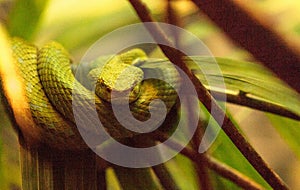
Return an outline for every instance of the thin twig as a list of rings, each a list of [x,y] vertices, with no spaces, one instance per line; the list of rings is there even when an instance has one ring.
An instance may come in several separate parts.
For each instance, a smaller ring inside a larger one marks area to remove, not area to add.
[[[298,120],[300,120],[300,116],[282,106],[269,102],[264,101],[257,99],[252,98],[243,93],[238,93],[240,94],[226,94],[226,101],[230,102],[231,103],[252,108],[258,110],[275,114],[293,119]],[[224,94],[221,92],[213,91],[213,93],[216,99],[218,100],[218,97],[224,97]]]
[[[178,190],[179,188],[175,182],[174,178],[173,177],[163,163],[153,166],[151,166],[152,169],[159,180],[160,184],[164,189],[169,190]],[[143,135],[138,135],[134,137],[133,137],[122,142],[122,143],[126,143],[127,146],[130,146],[142,148],[153,146],[157,143],[156,140]],[[160,152],[160,151],[157,150],[156,155],[161,156],[162,156]],[[137,170],[135,169],[131,169],[132,171]],[[130,169],[126,170],[129,171]]]
[[[196,151],[188,147],[181,145],[180,143],[173,140],[169,139],[169,136],[163,133],[159,132],[155,132],[154,134],[153,132],[152,138],[157,140],[161,142],[163,142],[168,139],[169,142],[168,145],[171,149],[177,150],[181,150],[181,152],[180,153],[184,155],[190,159],[198,165],[200,165],[199,162],[204,162],[201,164],[203,164],[223,177],[228,179],[230,180],[239,186],[250,190],[260,190],[264,188],[248,177],[244,175],[238,171],[226,165],[206,154],[200,154]]]
[[[206,15],[222,29],[223,29],[230,38],[250,52],[253,56],[276,74],[284,81],[300,93],[300,84],[299,80],[300,72],[300,59],[299,44],[292,44],[282,37],[271,25],[265,17],[265,15],[261,15],[257,10],[255,12],[246,7],[246,3],[241,1],[233,0],[210,0],[206,1],[200,0],[192,0]]]
[[[212,157],[207,157],[207,163],[208,167],[212,169],[218,173],[222,173],[221,177],[222,176],[232,181],[235,181],[237,185],[248,190],[253,190],[264,189],[262,186],[253,181],[249,178],[243,174],[223,163]]]
[[[207,167],[207,163],[201,156],[197,162],[195,162],[195,168],[199,179],[198,180],[201,186],[201,189],[209,190],[213,190],[213,189],[210,178]]]
[[[195,168],[197,175],[199,185],[198,189],[213,190],[207,167],[205,166],[205,162],[200,161],[196,163],[195,164]],[[166,0],[167,2],[167,9],[166,7],[167,16],[166,21],[170,24],[180,27],[181,26],[180,22],[181,20],[179,19],[174,6],[174,2],[171,1],[173,0]],[[203,134],[203,128],[200,126],[198,126],[192,139],[192,147],[196,150],[201,141]],[[179,49],[182,47],[180,41],[180,32],[177,30],[171,30],[172,34],[172,36],[171,36],[174,41],[174,45]],[[190,109],[194,106],[188,105],[186,106],[189,117],[190,118],[197,118],[197,117],[192,109]],[[185,125],[189,126],[189,120],[186,120],[187,124]],[[189,100],[187,104],[190,104]],[[193,120],[195,119],[190,119]]]
[[[255,150],[251,145],[242,135],[235,127],[232,121],[225,114],[223,110],[219,107],[217,103],[212,97],[207,90],[203,85],[191,72],[182,59],[183,56],[181,52],[169,47],[174,47],[164,34],[158,25],[153,24],[152,26],[146,25],[145,26],[148,30],[160,47],[162,51],[170,61],[176,65],[185,72],[191,81],[194,85],[198,95],[199,100],[201,101],[210,113],[213,106],[215,108],[215,115],[213,116],[219,125],[223,127],[221,128],[250,163],[260,174],[273,188],[288,189],[288,188],[285,184],[280,178],[267,164]],[[129,0],[131,4],[140,18],[144,22],[152,22],[153,20],[150,14],[148,9],[141,1],[137,0]],[[162,44],[168,44],[166,45],[160,45]]]
[[[210,190],[214,189],[212,187],[212,186],[207,168],[205,164],[206,164],[201,157],[201,158],[196,164],[196,171],[198,175],[198,180],[201,186],[201,189]],[[192,138],[191,143],[192,148],[196,151],[200,144],[204,133],[202,123],[203,122],[199,121],[197,128]],[[207,153],[202,153],[205,154]]]
[[[199,189],[212,190],[212,186],[207,167],[205,166],[205,162],[204,162],[200,160],[196,163],[195,164],[195,168],[197,175],[199,185]],[[171,1],[173,0],[166,0],[167,2],[167,19],[166,19],[168,23],[179,27],[181,26],[179,17],[178,16],[174,7],[174,2]],[[198,145],[199,147],[204,132],[203,131],[204,128],[201,126],[199,126],[203,123],[199,122],[198,126],[192,138],[191,143],[192,146],[194,150],[197,150]],[[181,46],[180,41],[180,33],[176,30],[172,30],[175,47],[177,47],[179,50]],[[186,106],[189,117],[190,118],[196,118],[195,112],[191,109],[194,106],[190,105],[189,106],[190,102],[188,101]],[[189,126],[189,121],[188,119],[186,125]],[[191,119],[189,120],[194,120],[195,119]]]
[[[195,168],[198,176],[198,180],[201,186],[201,189],[210,190],[212,190],[213,189],[208,171],[207,166],[206,168],[206,163],[202,158],[204,157],[200,157],[200,160],[194,164],[197,166]],[[204,128],[202,121],[199,121],[198,124],[197,128],[191,140],[191,146],[196,152],[201,142],[204,132],[203,130]],[[192,110],[188,113],[191,117],[195,118],[196,117],[196,113]],[[193,106],[190,105],[190,102],[188,102],[188,107],[192,108]],[[202,153],[205,154],[207,153]]]
[[[161,184],[164,188],[164,189],[171,190],[178,190],[179,188],[176,184],[173,178],[170,174],[168,170],[164,164],[158,164],[160,165],[152,166],[152,168],[154,172],[158,178]]]

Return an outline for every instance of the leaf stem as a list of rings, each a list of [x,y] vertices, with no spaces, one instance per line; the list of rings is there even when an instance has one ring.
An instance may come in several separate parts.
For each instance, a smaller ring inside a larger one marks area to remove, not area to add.
[[[293,119],[300,121],[300,116],[282,106],[268,102],[257,99],[252,98],[247,96],[248,95],[243,93],[239,93],[237,94],[226,94],[226,101],[227,101],[231,103],[236,104],[243,106],[244,106],[258,110],[275,114]],[[216,99],[218,100],[218,96],[223,97],[224,97],[224,94],[222,92],[218,92],[214,91],[213,94],[214,94]]]

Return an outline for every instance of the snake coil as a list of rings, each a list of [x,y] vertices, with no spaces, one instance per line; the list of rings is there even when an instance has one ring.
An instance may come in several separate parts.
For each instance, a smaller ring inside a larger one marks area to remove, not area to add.
[[[146,78],[150,76],[160,75],[162,79],[167,79],[173,84],[168,84],[162,80],[152,79],[134,78],[133,83],[137,87],[133,87],[134,90],[126,93],[134,93],[129,98],[129,106],[132,116],[140,121],[145,121],[154,116],[156,112],[148,111],[161,109],[154,104],[152,100],[159,99],[165,103],[167,112],[171,110],[177,99],[177,94],[173,87],[178,87],[180,83],[178,72],[173,66],[160,64],[154,61],[148,62],[146,57],[142,55],[142,61],[137,64],[131,64],[134,60],[144,53],[127,53],[119,55],[112,59],[111,66],[102,68],[102,72],[107,74],[100,75],[100,80],[94,78],[95,74],[91,77],[96,85],[96,91],[100,98],[91,90],[83,86],[80,82],[76,80],[71,70],[69,56],[66,50],[59,44],[55,42],[51,42],[45,45],[40,49],[19,38],[12,38],[12,45],[13,56],[17,64],[25,86],[26,92],[26,97],[29,104],[32,117],[36,125],[33,130],[38,131],[41,136],[42,142],[54,148],[61,149],[77,150],[87,148],[86,144],[79,133],[76,124],[80,122],[84,123],[86,131],[92,134],[97,133],[97,120],[100,120],[104,128],[113,138],[120,139],[136,135],[137,133],[124,128],[114,115],[111,103],[109,102],[110,92],[105,94],[108,85],[102,81],[108,81],[117,68],[120,74],[125,69],[128,76],[140,74]],[[125,82],[119,87],[122,88],[130,79],[126,76],[118,80]],[[74,111],[74,106],[80,110],[80,120]],[[120,63],[120,60],[130,65],[125,66]],[[90,113],[96,110],[97,117]],[[76,104],[74,104],[74,94],[76,98]],[[127,115],[123,118],[127,119]],[[117,97],[123,97],[119,95]]]

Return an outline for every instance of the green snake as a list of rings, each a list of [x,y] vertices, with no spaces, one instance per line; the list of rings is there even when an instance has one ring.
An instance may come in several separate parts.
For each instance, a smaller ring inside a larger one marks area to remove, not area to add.
[[[14,59],[18,66],[25,86],[27,100],[29,104],[31,113],[36,126],[33,130],[39,130],[43,143],[58,149],[72,149],[76,150],[88,148],[77,130],[75,116],[73,110],[74,107],[73,96],[76,95],[77,102],[75,106],[82,108],[84,113],[81,116],[87,131],[95,132],[97,126],[95,126],[95,119],[99,119],[110,136],[117,139],[131,137],[137,134],[137,133],[124,128],[114,115],[111,103],[112,100],[120,104],[128,104],[133,117],[140,121],[146,121],[161,108],[150,102],[156,99],[160,99],[165,103],[167,112],[168,113],[176,102],[177,94],[174,88],[180,85],[179,75],[176,69],[171,66],[163,66],[159,67],[157,63],[153,62],[147,62],[147,55],[141,50],[135,50],[115,56],[106,64],[96,60],[89,65],[87,76],[85,76],[90,82],[90,86],[95,86],[96,96],[93,90],[82,84],[75,78],[72,72],[70,56],[63,46],[55,42],[51,42],[39,48],[19,38],[13,38],[11,41],[12,50]],[[162,80],[154,79],[144,79],[155,74],[159,75],[163,79],[168,79],[172,83],[171,85]],[[88,113],[96,110],[98,118],[92,117]],[[112,95],[113,89],[116,93]],[[149,110],[155,110],[150,113]],[[127,96],[130,98],[123,98]]]

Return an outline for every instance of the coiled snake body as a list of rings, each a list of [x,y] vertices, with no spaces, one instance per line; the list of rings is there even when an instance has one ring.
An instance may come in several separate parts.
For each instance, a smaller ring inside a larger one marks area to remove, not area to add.
[[[77,113],[73,112],[74,106],[80,108],[81,112],[80,116],[88,131],[95,133],[97,126],[95,126],[95,120],[99,118],[105,129],[112,137],[119,139],[134,136],[135,132],[125,129],[122,125],[116,118],[110,102],[105,98],[111,94],[105,94],[103,87],[97,91],[101,98],[97,96],[90,90],[84,87],[81,83],[77,81],[72,73],[70,65],[70,59],[66,50],[59,43],[51,42],[39,49],[23,40],[15,38],[12,41],[13,55],[18,66],[23,79],[30,108],[33,119],[36,124],[35,130],[40,131],[42,142],[52,147],[60,149],[73,149],[75,150],[87,148],[76,127],[76,123],[81,122],[77,118]],[[129,106],[132,114],[137,120],[146,121],[156,113],[155,110],[160,109],[156,104],[150,104],[154,99],[161,99],[165,104],[168,113],[177,100],[177,94],[173,87],[178,87],[180,83],[177,71],[173,66],[167,65],[160,66],[156,63],[143,60],[136,65],[143,71],[143,76],[147,78],[147,74],[155,77],[155,73],[160,76],[160,79],[168,79],[172,84],[168,84],[162,80],[152,79],[141,80],[137,89],[132,85],[133,91],[133,99],[129,94]],[[115,73],[116,69],[122,70],[118,60],[113,58],[111,66],[102,68],[106,74],[102,76],[101,80],[96,79],[96,91],[98,86],[106,86],[111,84],[103,84],[110,75],[110,73]],[[131,64],[139,55],[132,53],[120,55],[118,58],[123,58],[127,64]],[[130,76],[131,65],[123,67],[129,71],[128,76]],[[98,118],[91,116],[94,109],[97,112]],[[74,104],[74,94],[76,98],[76,104]],[[125,80],[124,77],[119,80]],[[150,113],[149,109],[154,111]],[[156,122],[161,124],[161,121]]]

